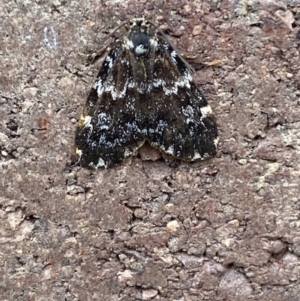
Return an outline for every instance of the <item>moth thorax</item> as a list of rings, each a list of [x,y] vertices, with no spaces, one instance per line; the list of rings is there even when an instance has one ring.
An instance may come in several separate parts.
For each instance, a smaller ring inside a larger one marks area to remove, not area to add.
[[[147,46],[146,48],[144,44],[139,44],[141,45],[137,45],[134,50],[135,54],[138,56],[144,55],[144,54],[148,53],[149,49]]]
[[[134,37],[132,41],[133,43],[133,48],[135,55],[140,56],[144,55],[148,53],[150,48],[150,44],[149,37],[143,33],[139,33]]]

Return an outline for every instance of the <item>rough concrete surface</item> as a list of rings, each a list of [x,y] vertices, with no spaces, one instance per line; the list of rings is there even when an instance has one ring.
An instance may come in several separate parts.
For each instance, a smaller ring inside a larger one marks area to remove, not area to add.
[[[300,301],[300,202],[299,198],[300,150],[300,60],[299,56],[300,34],[300,2],[291,0],[158,1],[124,1],[2,0],[0,4],[0,115],[0,300],[123,300],[174,300],[178,301],[229,300]],[[78,167],[68,168],[74,149],[75,124],[102,61],[90,63],[89,54],[103,51],[110,41],[109,34],[122,22],[136,16],[144,16],[156,23],[196,71],[194,78],[215,112],[220,135],[219,151],[216,157],[203,162],[170,164],[161,158],[155,161],[144,160],[140,154],[125,164],[112,169],[93,171]]]

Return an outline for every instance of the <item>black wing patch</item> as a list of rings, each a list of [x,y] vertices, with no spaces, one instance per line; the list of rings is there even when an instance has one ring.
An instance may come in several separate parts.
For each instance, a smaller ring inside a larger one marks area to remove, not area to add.
[[[114,42],[109,53],[104,61],[87,101],[77,126],[75,139],[76,151],[81,165],[87,167],[98,168],[102,167],[106,168],[119,163],[131,156],[147,141],[154,147],[180,160],[191,161],[205,159],[215,155],[218,137],[216,123],[211,109],[203,96],[194,83],[188,67],[167,41],[160,35],[155,33],[150,23],[141,17],[131,21],[131,27],[126,36],[121,40]]]
[[[175,51],[171,45],[162,39],[158,39],[158,46],[154,54],[153,89],[149,95],[151,106],[148,128],[148,139],[151,145],[181,160],[192,161],[209,158],[216,153],[217,133],[217,129],[214,117],[211,109],[204,97],[194,83],[190,72],[185,63]]]
[[[142,113],[138,108],[139,97],[134,82],[132,66],[128,62],[128,52],[123,49],[118,41],[112,49],[106,58],[94,84],[87,101],[77,127],[75,142],[80,160],[81,166],[89,166],[94,168],[110,166],[121,162],[128,157],[132,155],[145,142],[145,137]]]

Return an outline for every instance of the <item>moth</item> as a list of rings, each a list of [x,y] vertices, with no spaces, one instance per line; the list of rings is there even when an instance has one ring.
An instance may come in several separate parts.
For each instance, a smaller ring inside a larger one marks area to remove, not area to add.
[[[109,50],[90,92],[77,125],[75,137],[76,152],[79,164],[84,167],[99,168],[107,168],[120,163],[130,156],[134,155],[145,142],[165,153],[179,160],[187,161],[204,160],[216,154],[218,138],[216,122],[211,108],[193,80],[190,69],[185,62],[161,33],[156,28],[152,23],[143,18],[135,18],[130,21],[130,27],[127,33],[122,37],[117,39],[110,45]]]

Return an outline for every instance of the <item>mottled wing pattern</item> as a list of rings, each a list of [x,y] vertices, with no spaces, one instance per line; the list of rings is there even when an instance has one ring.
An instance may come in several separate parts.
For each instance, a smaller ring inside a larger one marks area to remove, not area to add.
[[[216,153],[217,139],[217,127],[210,107],[194,83],[189,69],[183,60],[163,37],[155,32],[151,23],[142,18],[137,18],[130,21],[131,27],[123,39],[115,41],[101,68],[87,101],[77,127],[75,141],[79,161],[82,166],[97,168],[102,167],[106,168],[121,162],[132,154],[147,141],[153,146],[166,153],[178,159],[189,161],[211,157]]]
[[[118,40],[113,45],[102,66],[88,98],[82,114],[77,126],[75,140],[76,150],[81,166],[96,168],[102,167],[106,168],[112,166],[121,162],[135,153],[135,151],[145,142],[145,126],[142,119],[143,115],[141,111],[140,97],[134,77],[134,71],[131,62],[132,58],[130,53],[124,48],[123,41]]]
[[[200,91],[196,86],[193,80],[187,65],[168,42],[160,36],[157,36],[156,50],[153,53],[153,70],[149,77],[152,77],[153,84],[152,89],[149,94],[149,110],[148,133],[147,139],[151,145],[170,155],[180,160],[191,161],[205,159],[215,155],[216,151],[218,135],[214,116],[210,107]]]

